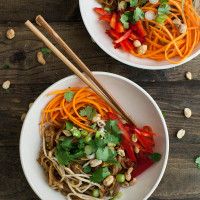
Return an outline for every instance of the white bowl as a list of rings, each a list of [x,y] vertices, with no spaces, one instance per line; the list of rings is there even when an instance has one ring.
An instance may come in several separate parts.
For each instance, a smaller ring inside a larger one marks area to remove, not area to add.
[[[113,45],[112,40],[105,32],[106,31],[106,27],[108,28],[104,22],[100,22],[98,19],[99,16],[93,11],[94,6],[95,7],[100,7],[101,5],[95,0],[79,0],[79,6],[83,21],[90,35],[97,44],[103,50],[112,57],[121,62],[130,66],[144,69],[155,70],[168,69],[185,63],[191,60],[200,54],[200,44],[198,45],[191,55],[187,58],[181,63],[177,64],[172,64],[167,61],[156,61],[149,59],[142,59],[134,56],[119,49],[114,49]]]
[[[147,170],[137,178],[137,183],[133,186],[124,190],[121,200],[142,200],[146,199],[151,195],[158,185],[163,175],[167,164],[169,147],[169,141],[167,127],[162,114],[158,106],[149,94],[139,86],[133,82],[121,76],[104,72],[94,72],[95,75],[120,103],[129,113],[134,119],[138,126],[149,125],[152,127],[155,132],[160,134],[155,139],[156,146],[155,147],[155,151],[162,154],[162,159]],[[41,111],[52,97],[46,95],[51,91],[66,88],[70,86],[85,86],[77,77],[73,75],[59,81],[52,85],[39,96],[30,109],[27,115],[22,128],[20,140],[20,157],[23,170],[30,185],[37,195],[43,200],[63,200],[65,199],[63,195],[49,187],[43,170],[36,160],[37,160],[41,144],[41,140],[39,132],[39,126]]]

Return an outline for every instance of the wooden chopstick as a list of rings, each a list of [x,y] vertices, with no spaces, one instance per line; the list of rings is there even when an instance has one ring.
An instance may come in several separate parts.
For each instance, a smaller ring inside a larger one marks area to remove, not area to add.
[[[112,103],[123,115],[129,122],[132,122],[132,120],[126,111],[120,105],[117,101],[105,88],[95,77],[93,74],[85,64],[73,51],[66,43],[56,32],[46,21],[41,15],[38,15],[36,18],[36,23],[45,29],[49,34],[57,43],[60,47],[64,49],[64,50],[70,57],[85,73],[99,88],[109,99]]]
[[[25,24],[39,39],[43,41],[48,48],[51,49],[54,54],[64,62],[64,64],[68,66],[83,82],[87,85],[96,93],[114,109],[119,112],[119,113],[121,116],[122,117],[129,122],[133,123],[131,118],[126,114],[124,115],[118,108],[118,103],[117,106],[113,105],[113,104],[108,97],[106,97],[102,91],[92,82],[83,75],[68,59],[52,44],[37,28],[36,28],[29,20],[25,22]]]

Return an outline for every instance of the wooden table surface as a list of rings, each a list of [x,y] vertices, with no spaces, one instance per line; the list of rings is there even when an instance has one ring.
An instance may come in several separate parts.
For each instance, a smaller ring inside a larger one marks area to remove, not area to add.
[[[41,92],[53,83],[71,74],[73,74],[55,56],[51,55],[47,57],[47,64],[43,66],[38,63],[36,59],[36,53],[44,46],[24,25],[24,20],[29,19],[33,20],[37,14],[42,14],[80,56],[90,68],[91,70],[106,71],[119,74],[137,83],[145,89],[156,101],[162,110],[166,112],[166,119],[169,130],[170,140],[170,152],[168,165],[162,181],[150,199],[155,200],[161,199],[165,200],[169,199],[194,200],[200,199],[200,172],[194,164],[194,157],[200,153],[200,55],[188,63],[173,69],[161,71],[155,71],[141,70],[127,66],[113,59],[101,50],[91,39],[82,22],[78,5],[78,0],[36,0],[32,1],[28,0],[0,0],[0,84],[7,80],[11,80],[11,86],[9,90],[0,89],[0,200],[27,200],[38,199],[28,184],[24,176],[21,166],[19,156],[19,140],[22,123],[21,119],[21,115],[27,111],[30,103],[34,101]],[[8,40],[5,36],[6,30],[11,26],[16,32],[16,37],[12,40]],[[193,114],[190,119],[186,119],[183,114],[183,109],[186,107],[192,108]],[[182,128],[186,130],[186,136],[181,140],[176,139],[176,131]],[[193,80],[189,81],[185,79],[185,72],[191,71],[193,75]]]

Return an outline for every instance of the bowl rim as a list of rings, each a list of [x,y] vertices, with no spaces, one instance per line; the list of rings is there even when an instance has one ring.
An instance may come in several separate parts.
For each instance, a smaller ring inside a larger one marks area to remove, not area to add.
[[[107,48],[101,44],[102,43],[98,41],[95,34],[93,34],[93,32],[91,28],[89,26],[85,17],[84,16],[84,12],[85,14],[82,4],[83,6],[84,2],[83,0],[79,0],[79,8],[83,22],[88,32],[91,37],[100,48],[106,53],[113,58],[119,61],[120,62],[132,67],[135,67],[140,69],[153,70],[161,70],[173,68],[177,66],[183,65],[184,64],[190,61],[196,57],[200,54],[200,48],[194,53],[193,53],[184,60],[182,62],[175,64],[165,64],[161,66],[151,65],[152,66],[146,65],[144,65],[130,62],[130,61],[125,60],[118,57]]]
[[[152,194],[155,190],[159,184],[165,172],[168,160],[169,152],[169,136],[167,126],[165,120],[161,111],[159,107],[155,101],[150,95],[148,92],[147,92],[140,86],[134,82],[122,76],[112,73],[108,72],[96,71],[95,70],[94,75],[100,75],[112,77],[119,79],[128,83],[135,87],[145,95],[150,101],[156,109],[161,119],[161,120],[164,130],[165,143],[166,143],[165,155],[163,165],[160,174],[157,179],[157,180],[149,192],[145,197],[143,200],[147,200]],[[37,190],[26,171],[25,163],[24,163],[22,151],[23,139],[23,135],[25,134],[24,130],[27,119],[27,117],[26,117],[23,123],[20,135],[19,144],[19,148],[20,160],[23,171],[27,181],[30,186],[36,195],[41,199],[42,199],[41,193]],[[41,93],[34,102],[33,104],[37,104],[40,100],[46,93],[51,87],[64,83],[67,80],[72,79],[76,77],[76,75],[71,75],[59,80],[52,84]],[[30,116],[30,112],[33,108],[33,106],[32,106],[27,113],[27,116]]]

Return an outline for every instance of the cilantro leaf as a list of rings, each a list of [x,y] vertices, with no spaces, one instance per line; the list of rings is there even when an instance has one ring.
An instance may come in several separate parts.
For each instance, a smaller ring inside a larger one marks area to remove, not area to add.
[[[160,0],[160,3],[163,4],[168,3],[169,0]]]
[[[70,154],[69,156],[69,152],[65,151],[61,148],[58,146],[56,149],[55,155],[57,159],[59,164],[61,165],[65,165],[69,164],[70,159],[69,158]]]
[[[166,111],[162,111],[163,117],[165,118],[167,114]]]
[[[168,16],[164,14],[165,15],[158,15],[155,20],[157,22],[163,24],[166,20],[168,17]]]
[[[60,142],[60,144],[63,149],[67,149],[72,147],[72,139],[70,138],[65,138],[65,140],[64,138],[62,142]]]
[[[144,19],[144,13],[139,7],[135,7],[137,8],[134,10],[133,18],[135,22],[136,22],[140,20]]]
[[[110,120],[106,122],[105,130],[108,132],[112,133],[113,134],[121,134],[121,132],[119,128],[118,129],[117,121],[115,120]]]
[[[110,171],[109,171],[108,167],[101,167],[99,168],[94,172],[90,178],[91,181],[96,183],[100,183],[101,182],[107,177],[110,175]]]
[[[198,169],[200,169],[200,156],[198,156],[197,158],[196,156],[195,163]]]
[[[110,143],[115,144],[119,144],[121,140],[120,136],[116,135],[108,134],[109,133],[105,134],[104,142],[107,144]]]
[[[41,48],[41,53],[42,51],[43,55],[48,55],[52,52],[51,51],[49,48],[43,47],[45,48]]]
[[[107,147],[103,148],[98,148],[97,152],[96,153],[96,158],[99,160],[101,160],[105,162],[107,161],[114,160],[114,159],[117,154],[114,150],[112,150]]]
[[[137,6],[138,2],[138,0],[130,0],[130,7],[134,7]]]
[[[64,94],[64,98],[69,102],[73,99],[75,93],[72,91],[68,91]]]
[[[161,158],[161,154],[157,153],[152,153],[154,154],[149,155],[149,158],[155,162],[158,162]]]
[[[97,129],[97,123],[95,123],[90,126],[90,127],[95,130]]]
[[[120,21],[123,25],[125,29],[128,29],[129,27],[129,21],[132,19],[133,13],[132,14],[129,10],[128,12],[125,12],[125,13],[121,15]]]
[[[84,167],[83,168],[84,173],[88,174],[89,173],[91,172],[92,168],[88,165]]]
[[[71,162],[75,161],[75,160],[84,156],[85,156],[84,147],[83,145],[80,145],[80,142],[74,143],[73,143],[71,138],[64,137],[66,138],[62,138],[62,140],[60,140],[56,147],[55,156],[58,161],[59,164],[62,165],[67,165]]]
[[[67,121],[66,124],[66,130],[71,130],[73,128],[73,124],[71,122]]]
[[[94,109],[94,108],[90,106],[86,106],[85,108],[80,110],[79,114],[83,117],[84,116],[88,116],[86,117],[90,120],[94,119],[93,118],[96,114],[96,109]]]
[[[160,5],[158,9],[158,15],[170,14],[170,9],[171,9],[170,5],[169,5],[165,3],[165,4]]]

